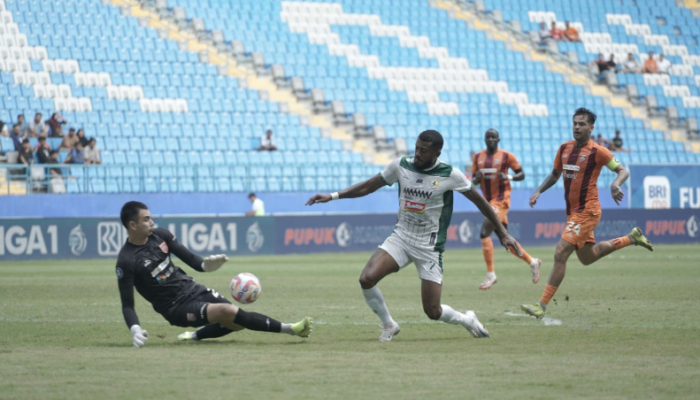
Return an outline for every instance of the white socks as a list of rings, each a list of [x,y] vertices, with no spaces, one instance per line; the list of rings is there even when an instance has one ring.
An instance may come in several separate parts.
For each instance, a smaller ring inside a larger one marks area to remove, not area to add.
[[[292,324],[288,323],[281,323],[281,333],[283,333],[291,335],[295,335],[294,331],[292,329]]]
[[[491,278],[495,278],[496,276],[495,272],[487,272],[486,277]]]
[[[441,306],[442,310],[442,314],[439,319],[441,321],[449,324],[458,325],[464,325],[466,319],[466,315],[456,311],[448,305],[442,304]]]
[[[385,325],[392,322],[393,320],[387,308],[383,297],[381,292],[377,286],[375,286],[369,289],[363,289],[363,295],[367,304],[378,316],[383,324]]]

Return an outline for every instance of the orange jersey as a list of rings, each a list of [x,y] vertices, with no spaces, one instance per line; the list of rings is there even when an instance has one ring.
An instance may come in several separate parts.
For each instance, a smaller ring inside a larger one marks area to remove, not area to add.
[[[503,150],[499,149],[492,155],[487,154],[487,150],[482,150],[474,156],[472,167],[472,174],[475,175],[478,171],[482,171],[481,184],[482,192],[485,198],[489,202],[493,200],[505,202],[509,208],[510,200],[511,187],[509,180],[503,180],[498,178],[499,173],[508,174],[509,169],[516,170],[522,169],[514,154]]]
[[[567,215],[587,210],[594,213],[599,213],[601,209],[598,195],[597,182],[601,169],[613,159],[613,154],[606,148],[597,144],[591,140],[582,148],[576,148],[574,139],[561,145],[554,162],[554,170],[563,171]]]

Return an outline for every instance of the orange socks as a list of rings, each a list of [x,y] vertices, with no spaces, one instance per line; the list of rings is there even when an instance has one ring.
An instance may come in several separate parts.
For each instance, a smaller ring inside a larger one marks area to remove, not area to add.
[[[494,273],[493,252],[493,246],[492,239],[489,237],[481,239],[482,245],[482,250],[487,267],[487,272]]]
[[[558,288],[554,286],[547,284],[540,300],[540,304],[541,303],[546,306],[551,300],[553,296],[556,292]]]
[[[612,240],[613,243],[615,247],[615,250],[619,250],[630,245],[631,245],[631,240],[629,236],[622,236],[624,237],[617,238]]]

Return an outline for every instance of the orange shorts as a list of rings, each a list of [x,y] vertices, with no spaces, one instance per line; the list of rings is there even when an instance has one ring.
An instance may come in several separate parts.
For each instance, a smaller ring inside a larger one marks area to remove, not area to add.
[[[489,204],[491,205],[498,217],[502,224],[508,224],[507,214],[509,210],[509,203],[501,201],[492,200]]]
[[[596,213],[589,211],[584,211],[579,213],[574,213],[568,216],[567,224],[562,234],[562,239],[574,245],[577,250],[581,248],[587,243],[595,243],[594,230],[597,226],[601,218],[601,212]]]

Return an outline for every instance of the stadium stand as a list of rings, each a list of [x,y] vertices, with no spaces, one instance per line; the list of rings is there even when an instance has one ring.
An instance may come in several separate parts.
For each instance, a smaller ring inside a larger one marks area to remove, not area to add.
[[[0,121],[14,121],[17,114],[62,112],[71,126],[84,127],[88,136],[97,136],[104,166],[68,169],[67,192],[315,191],[336,189],[378,172],[377,165],[365,164],[361,153],[344,151],[341,141],[323,136],[318,127],[308,125],[294,113],[283,112],[277,102],[262,99],[259,91],[244,87],[192,51],[182,51],[176,40],[162,39],[157,29],[134,18],[145,15],[138,2],[116,1],[110,6],[94,1],[0,1],[2,24],[0,51]],[[618,154],[623,163],[699,163],[700,157],[681,141],[667,140],[663,132],[580,84],[571,83],[565,76],[481,30],[470,28],[430,1],[399,1],[345,0],[330,2],[237,0],[235,8],[226,0],[171,0],[141,3],[175,17],[174,21],[201,22],[199,38],[207,39],[220,32],[226,42],[243,45],[246,56],[260,74],[274,73],[283,85],[301,77],[305,96],[347,118],[362,115],[373,134],[384,132],[391,146],[403,139],[410,145],[425,128],[439,129],[447,140],[442,159],[460,167],[469,163],[470,152],[483,149],[483,132],[492,126],[502,132],[502,146],[520,157],[529,179],[514,183],[514,188],[534,188],[551,169],[551,159],[559,144],[569,139],[572,110],[583,105],[599,114],[596,132],[610,139],[619,128],[632,152]],[[575,52],[584,64],[599,52],[616,54],[618,61],[629,51],[642,57],[650,50],[666,53],[673,64],[670,76],[618,75],[618,85],[636,84],[640,97],[655,94],[660,108],[675,106],[681,119],[699,116],[697,29],[688,10],[643,0],[593,3],[485,0],[486,9],[501,11],[505,20],[518,20],[526,30],[538,30],[539,22],[570,21],[580,30],[582,43],[559,42],[561,52]],[[273,129],[280,152],[255,152],[266,129]],[[603,174],[602,185],[613,177]],[[4,152],[11,144],[1,141]],[[306,167],[311,162],[321,167]]]

